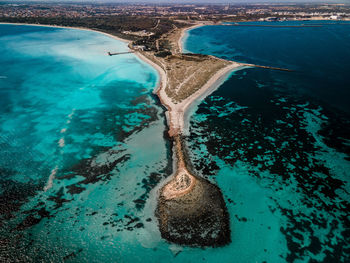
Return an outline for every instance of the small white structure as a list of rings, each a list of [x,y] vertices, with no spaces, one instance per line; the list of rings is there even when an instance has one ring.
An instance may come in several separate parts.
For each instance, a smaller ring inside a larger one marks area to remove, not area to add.
[[[330,18],[332,20],[338,20],[338,16],[336,15],[331,15]]]
[[[132,47],[137,50],[144,51],[145,50],[145,46],[141,45],[136,45]]]

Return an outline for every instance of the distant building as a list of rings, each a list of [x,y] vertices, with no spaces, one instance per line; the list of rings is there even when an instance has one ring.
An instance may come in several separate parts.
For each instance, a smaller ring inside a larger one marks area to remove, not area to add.
[[[137,50],[144,51],[146,50],[146,47],[142,45],[136,45],[132,47]]]
[[[276,17],[269,17],[265,18],[265,21],[278,21],[278,18]]]
[[[331,15],[330,18],[332,20],[338,20],[339,17],[336,15]]]

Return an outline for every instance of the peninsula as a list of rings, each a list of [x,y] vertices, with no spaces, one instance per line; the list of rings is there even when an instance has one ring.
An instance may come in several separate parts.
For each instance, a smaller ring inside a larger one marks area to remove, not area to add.
[[[169,131],[169,137],[173,140],[175,170],[170,180],[160,190],[156,214],[158,218],[160,231],[163,238],[179,244],[201,246],[219,246],[230,242],[229,216],[220,189],[206,180],[194,174],[191,168],[191,162],[186,152],[186,147],[182,139],[186,125],[186,114],[190,106],[196,101],[204,97],[217,88],[232,70],[239,68],[243,64],[225,60],[212,56],[196,54],[182,54],[181,39],[188,28],[193,28],[193,25],[181,29],[175,28],[166,34],[159,40],[167,43],[171,53],[160,56],[155,52],[138,52],[140,56],[157,69],[161,77],[160,84],[155,92],[158,96],[161,102],[167,109],[166,114]],[[199,27],[203,23],[194,25]]]
[[[244,67],[259,67],[287,71],[288,69],[268,67],[225,60],[214,56],[198,54],[183,54],[182,49],[182,39],[186,31],[200,26],[214,24],[210,22],[198,22],[193,24],[186,24],[181,28],[174,27],[174,29],[164,34],[156,42],[156,47],[165,42],[168,52],[151,51],[138,53],[140,57],[157,69],[161,78],[160,84],[155,91],[164,107],[167,109],[166,114],[169,131],[169,136],[173,142],[174,148],[174,153],[175,170],[170,179],[160,190],[156,214],[159,221],[159,226],[162,237],[172,242],[185,245],[202,246],[221,246],[230,242],[230,234],[229,217],[221,191],[217,186],[198,176],[191,170],[192,164],[182,137],[188,124],[188,110],[195,102],[205,97],[215,90],[227,77],[232,71]],[[130,44],[131,49],[136,48]]]
[[[114,38],[127,42],[131,51],[116,53],[106,52],[107,56],[122,55],[128,53],[134,53],[147,63],[151,65],[158,71],[160,78],[159,84],[154,92],[159,98],[161,103],[166,109],[169,139],[173,142],[173,153],[174,170],[172,175],[159,190],[158,203],[155,213],[159,223],[159,229],[163,238],[171,242],[183,245],[196,246],[208,246],[215,247],[230,243],[230,232],[229,215],[220,188],[194,173],[183,137],[189,122],[188,117],[190,107],[214,91],[227,77],[232,71],[244,67],[258,67],[289,71],[287,69],[270,67],[230,61],[209,55],[186,53],[182,53],[182,39],[186,31],[195,27],[214,24],[210,22],[198,22],[188,23],[181,21],[178,28],[174,23],[172,29],[168,30],[155,40],[153,49],[147,49],[146,46],[140,45],[139,40],[133,41],[117,36],[104,32],[100,32]],[[90,30],[94,29],[76,27],[70,27],[75,29]],[[147,44],[153,43],[148,39]],[[43,25],[31,24],[39,26]]]
[[[0,78],[3,106],[0,110],[2,143],[0,177],[0,262],[44,261],[57,262],[112,261],[145,262],[177,261],[232,262],[232,258],[244,262],[343,261],[349,257],[348,219],[349,201],[347,172],[350,168],[350,117],[345,94],[349,93],[346,75],[350,53],[346,52],[349,36],[350,4],[303,3],[247,4],[167,4],[15,2],[6,1],[0,5],[0,63],[3,69]],[[260,65],[237,62],[231,60],[268,64]],[[289,71],[296,73],[274,72],[270,70]]]
[[[116,32],[111,29],[106,30],[99,28],[72,23],[60,25],[48,23],[52,26],[63,27],[69,26],[73,28],[98,31],[120,40],[127,41],[130,49],[128,52],[116,53],[106,52],[107,56],[121,55],[128,53],[134,53],[158,70],[160,78],[159,85],[155,91],[166,110],[169,137],[173,144],[173,173],[159,190],[158,202],[155,214],[158,219],[160,232],[163,238],[173,243],[192,246],[221,246],[230,242],[230,230],[229,217],[224,199],[219,188],[194,172],[192,168],[191,161],[183,137],[189,123],[188,118],[190,107],[214,91],[227,77],[232,71],[244,67],[260,67],[281,70],[285,69],[268,67],[230,61],[209,55],[186,53],[182,52],[182,40],[187,30],[206,25],[216,25],[216,21],[189,21],[178,19],[157,19],[149,18],[146,22],[140,19],[132,20],[126,20]],[[147,30],[135,31],[135,28],[141,28],[146,26]],[[30,21],[24,21],[27,25]]]

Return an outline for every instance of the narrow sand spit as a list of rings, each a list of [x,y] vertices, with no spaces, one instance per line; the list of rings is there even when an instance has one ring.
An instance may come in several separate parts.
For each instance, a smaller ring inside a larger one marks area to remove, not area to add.
[[[182,40],[187,30],[207,24],[203,23],[191,26],[180,31],[175,31],[173,35],[168,36],[173,45],[174,54],[169,58],[163,59],[157,58],[153,55],[137,53],[139,57],[157,69],[161,79],[159,85],[155,91],[161,102],[167,109],[166,116],[169,129],[169,136],[173,139],[175,156],[175,170],[171,178],[160,190],[156,212],[162,237],[169,241],[184,245],[197,246],[219,246],[227,244],[230,240],[229,217],[221,191],[218,187],[192,173],[189,167],[191,163],[186,153],[186,147],[182,139],[189,108],[197,101],[204,98],[220,86],[230,72],[243,66],[239,63],[223,60],[212,56],[182,55]]]
[[[190,164],[182,138],[184,131],[186,114],[192,104],[208,95],[218,87],[230,72],[243,66],[239,63],[226,61],[210,56],[204,57],[200,55],[186,56],[182,54],[182,39],[187,30],[204,24],[198,24],[185,29],[181,29],[181,33],[175,32],[170,38],[177,47],[173,47],[174,55],[169,58],[163,59],[157,58],[153,55],[137,53],[139,57],[157,69],[161,79],[159,85],[155,91],[161,102],[167,109],[166,115],[169,128],[169,136],[173,139],[175,156],[175,170],[170,180],[160,190],[156,212],[162,237],[174,243],[193,246],[219,246],[227,244],[230,240],[229,217],[221,191],[218,187],[195,175],[189,169]],[[205,66],[202,62],[210,64]],[[198,70],[202,73],[197,74]]]

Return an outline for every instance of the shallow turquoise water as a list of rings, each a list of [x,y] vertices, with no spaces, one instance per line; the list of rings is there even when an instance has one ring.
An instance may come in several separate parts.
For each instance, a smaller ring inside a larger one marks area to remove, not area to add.
[[[235,236],[242,236],[241,245],[212,249],[182,247],[170,244],[161,239],[154,213],[156,202],[156,191],[162,179],[171,174],[172,166],[170,146],[164,138],[165,120],[163,112],[151,92],[158,79],[154,70],[137,59],[134,55],[106,57],[106,51],[126,50],[126,45],[103,35],[87,31],[21,26],[1,26],[1,66],[3,70],[0,89],[2,94],[1,99],[1,225],[0,259],[4,261],[51,262],[193,262],[199,259],[204,262],[231,261],[234,254],[243,262],[249,262],[257,252],[256,248],[247,245],[258,236],[261,242],[268,242],[271,250],[279,245],[279,241],[251,229],[259,235],[244,235],[244,227],[231,220]],[[273,214],[266,213],[267,220],[273,220]]]
[[[348,100],[350,93],[348,74],[350,67],[350,24],[326,24],[322,21],[314,22],[244,23],[250,25],[270,25],[274,27],[246,26],[207,26],[191,30],[184,43],[187,52],[210,54],[238,61],[294,69],[294,73],[259,69],[245,69],[234,72],[223,85],[200,104],[192,117],[187,142],[191,150],[194,165],[199,174],[217,183],[224,193],[230,214],[232,231],[232,242],[228,247],[237,262],[350,262],[350,220],[348,211],[350,207],[350,112]],[[306,23],[310,25],[321,24],[321,27],[279,27],[290,25],[297,26]]]
[[[142,249],[142,243],[152,247],[151,242],[145,242],[155,230],[154,240],[160,240],[151,209],[143,210],[151,190],[159,181],[171,172],[170,151],[163,134],[165,129],[163,110],[158,104],[152,92],[158,81],[156,71],[133,55],[107,56],[107,51],[118,52],[127,50],[127,44],[95,32],[67,29],[25,26],[1,25],[0,30],[0,94],[0,161],[1,239],[0,258],[9,261],[19,260],[29,262],[60,262],[64,260],[74,262],[99,262],[109,260],[127,261],[130,256],[138,257],[134,250]],[[148,206],[154,207],[154,197]]]
[[[307,262],[312,259],[325,262],[347,262],[349,257],[349,141],[348,115],[333,108],[333,104],[302,92],[295,93],[293,83],[305,81],[297,75],[254,69],[247,69],[235,72],[221,87],[201,104],[192,119],[188,142],[196,171],[219,185],[224,193],[230,215],[232,243],[225,247],[203,249],[175,246],[161,239],[153,213],[158,185],[172,170],[170,145],[164,137],[165,127],[163,110],[151,92],[157,81],[156,71],[132,55],[106,57],[106,52],[127,50],[126,44],[97,33],[77,30],[19,26],[0,26],[0,69],[0,119],[1,140],[0,163],[0,209],[0,259],[34,262],[228,262]],[[217,49],[216,44],[210,45],[206,42],[218,29],[226,33],[215,37],[230,37],[230,27],[203,27],[197,36],[207,48],[200,52],[230,55],[230,51]],[[303,66],[298,64],[289,64],[286,57],[284,66]],[[193,43],[190,36],[186,48]],[[288,34],[297,35],[292,29]]]

